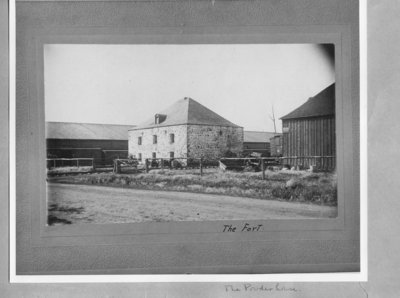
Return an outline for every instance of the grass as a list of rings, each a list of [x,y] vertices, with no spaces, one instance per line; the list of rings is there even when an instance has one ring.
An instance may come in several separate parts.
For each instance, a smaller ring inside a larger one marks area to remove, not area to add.
[[[56,203],[54,203],[50,205],[48,209],[49,213],[48,218],[48,223],[49,225],[62,224],[69,224],[73,223],[71,221],[57,216],[57,215],[62,214],[75,214],[73,213],[79,214],[83,212],[85,208],[81,207],[76,208],[74,207],[60,206]]]
[[[48,175],[55,174],[65,173],[66,174],[73,172],[88,172],[93,170],[93,167],[91,166],[85,166],[77,167],[73,166],[75,167],[60,167],[48,169],[47,172]]]
[[[262,180],[262,173],[248,172],[235,172],[231,171],[223,172],[218,169],[204,169],[203,176],[199,176],[199,169],[175,170],[170,170],[153,170],[148,173],[134,174],[124,174],[98,173],[83,175],[65,177],[49,178],[52,182],[99,185],[134,188],[143,189],[218,194],[240,197],[247,197],[268,200],[277,200],[323,204],[334,206],[337,204],[337,183],[336,174],[332,173],[314,173],[303,171],[265,171],[266,180]]]

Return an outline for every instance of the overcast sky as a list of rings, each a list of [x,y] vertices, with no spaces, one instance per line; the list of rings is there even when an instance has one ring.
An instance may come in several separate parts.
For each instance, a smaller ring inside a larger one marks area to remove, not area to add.
[[[284,116],[326,87],[334,82],[334,70],[329,51],[320,46],[307,44],[237,45],[69,45],[51,44],[44,47],[45,74],[45,105],[46,121],[76,122],[137,125],[183,97],[190,97],[237,125],[243,126],[245,130],[273,131],[273,123],[270,118],[273,105],[276,118]],[[277,131],[281,132],[281,121],[277,120]]]

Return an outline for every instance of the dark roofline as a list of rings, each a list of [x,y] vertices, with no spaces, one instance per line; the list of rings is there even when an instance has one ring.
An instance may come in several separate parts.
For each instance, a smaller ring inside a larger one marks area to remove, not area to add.
[[[189,123],[181,123],[183,124],[179,124],[161,125],[163,124],[152,126],[144,127],[140,127],[128,129],[128,131],[141,130],[149,129],[166,127],[175,126],[189,125],[208,126],[213,126],[224,127],[243,128],[242,126],[237,126],[239,125],[234,126],[228,125],[210,124]]]
[[[90,139],[78,138],[80,139],[74,138],[47,138],[46,136],[46,140],[67,140],[71,141],[71,140],[88,141],[128,141],[128,139]]]
[[[263,131],[249,130],[244,130],[247,132],[252,132],[265,133],[278,134],[278,133],[267,131]]]
[[[318,118],[331,117],[335,117],[335,114],[322,114],[320,115],[316,115],[304,116],[284,118],[280,118],[280,120],[285,121],[290,120],[305,119]]]
[[[102,123],[98,123],[80,122],[74,122],[56,121],[47,121],[44,123],[54,123],[65,124],[69,124],[88,125],[99,125],[116,126],[129,126],[134,127],[137,125],[122,124],[118,124]]]
[[[323,117],[328,116],[335,115],[335,88],[336,84],[332,83],[319,92],[313,96],[308,98],[308,100],[289,113],[284,116],[279,118],[281,121],[292,119],[299,119],[308,118]]]

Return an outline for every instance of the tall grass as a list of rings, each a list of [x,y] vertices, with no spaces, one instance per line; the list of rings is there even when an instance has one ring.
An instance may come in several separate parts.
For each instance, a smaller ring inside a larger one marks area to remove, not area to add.
[[[313,173],[302,171],[265,171],[266,180],[262,180],[262,174],[253,172],[235,172],[231,171],[223,172],[216,169],[204,169],[203,176],[200,176],[198,170],[168,170],[155,170],[148,173],[134,174],[110,174],[108,173],[85,175],[70,177],[63,182],[72,183],[118,186],[143,189],[159,190],[182,191],[201,193],[220,194],[234,196],[247,197],[268,200],[279,200],[316,203],[320,204],[337,205],[337,181],[336,174],[332,173]]]

